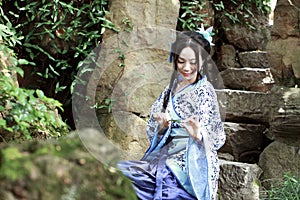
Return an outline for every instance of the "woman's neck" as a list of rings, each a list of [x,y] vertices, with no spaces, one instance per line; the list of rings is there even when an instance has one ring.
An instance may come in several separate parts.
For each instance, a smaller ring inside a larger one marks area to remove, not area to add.
[[[184,80],[182,80],[178,82],[174,91],[174,94],[180,91],[186,87],[191,84],[189,81],[182,79]]]

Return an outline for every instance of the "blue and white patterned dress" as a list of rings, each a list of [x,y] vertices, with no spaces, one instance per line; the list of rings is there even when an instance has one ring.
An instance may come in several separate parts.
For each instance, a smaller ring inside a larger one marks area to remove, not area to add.
[[[219,167],[219,163],[217,155],[217,150],[223,146],[225,142],[225,135],[220,115],[216,94],[212,85],[204,77],[196,83],[189,85],[169,98],[171,99],[165,111],[170,115],[171,119],[181,121],[197,114],[201,120],[201,133],[203,137],[201,144],[189,136],[186,130],[177,122],[173,122],[161,137],[157,134],[158,124],[152,117],[153,113],[161,113],[164,98],[167,93],[167,87],[152,106],[150,118],[147,125],[147,131],[151,144],[141,161],[123,161],[118,164],[123,173],[133,180],[135,190],[139,199],[186,199],[215,200],[218,187]]]

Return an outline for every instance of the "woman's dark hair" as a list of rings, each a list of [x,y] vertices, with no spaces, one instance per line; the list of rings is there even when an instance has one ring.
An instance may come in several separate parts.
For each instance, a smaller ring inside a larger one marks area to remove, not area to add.
[[[199,71],[199,65],[200,55],[205,61],[206,55],[210,53],[211,49],[210,44],[202,35],[197,32],[193,31],[182,31],[184,32],[179,32],[177,33],[175,42],[172,44],[171,53],[171,58],[173,62],[173,64],[174,70],[170,80],[168,92],[164,98],[163,106],[163,110],[162,111],[164,112],[166,108],[168,103],[171,90],[174,84],[174,80],[176,79],[177,75],[177,62],[182,49],[188,47],[192,48],[195,53],[197,66],[198,66],[197,74],[197,78],[195,82],[196,82],[203,77],[202,76]],[[202,70],[206,65],[206,62],[204,61],[203,65],[201,66]]]

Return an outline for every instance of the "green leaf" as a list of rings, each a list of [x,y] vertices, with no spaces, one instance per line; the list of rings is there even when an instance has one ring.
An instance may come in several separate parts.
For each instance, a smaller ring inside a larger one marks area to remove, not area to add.
[[[6,120],[2,119],[0,119],[0,126],[2,127],[6,127]]]
[[[44,98],[45,96],[42,90],[37,89],[36,92],[37,96],[40,98]]]
[[[16,66],[15,71],[22,77],[24,77],[24,72],[21,68],[17,67]]]

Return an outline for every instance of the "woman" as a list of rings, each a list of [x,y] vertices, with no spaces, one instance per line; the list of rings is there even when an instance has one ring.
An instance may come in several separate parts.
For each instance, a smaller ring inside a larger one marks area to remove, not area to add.
[[[133,185],[139,199],[167,199],[171,200],[188,199],[211,200],[216,199],[219,170],[217,151],[225,142],[225,134],[223,129],[218,106],[217,99],[214,89],[203,73],[209,60],[207,52],[210,52],[211,38],[209,33],[202,28],[196,32],[185,32],[178,34],[176,40],[172,45],[171,57],[173,61],[174,71],[171,78],[170,83],[152,106],[150,117],[147,127],[147,131],[151,144],[141,161],[123,161],[119,163],[119,167],[123,172],[127,176],[133,181]]]

